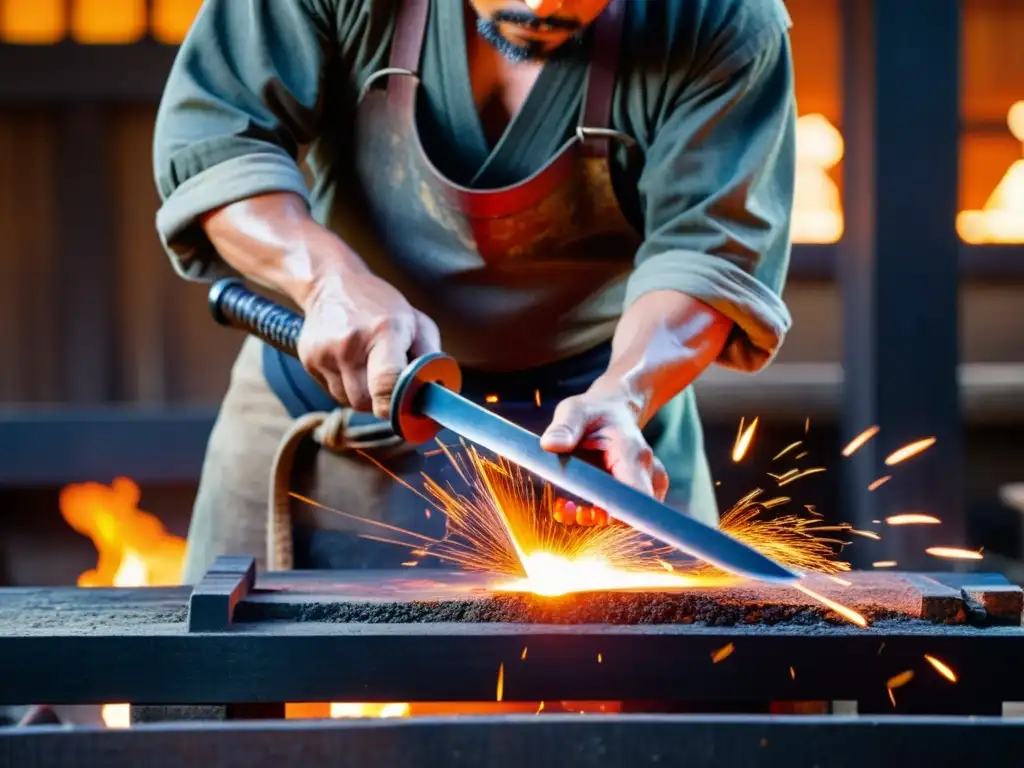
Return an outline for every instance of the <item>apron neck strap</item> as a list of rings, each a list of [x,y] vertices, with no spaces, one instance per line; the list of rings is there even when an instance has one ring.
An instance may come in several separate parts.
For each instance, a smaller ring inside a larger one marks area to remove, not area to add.
[[[612,0],[594,22],[594,35],[583,116],[583,127],[605,129],[610,126],[613,91],[618,67],[626,4],[625,0]],[[431,0],[398,0],[399,7],[389,60],[389,68],[415,73],[419,71],[423,44]]]
[[[582,123],[582,127],[594,129],[608,129],[611,124],[611,113],[615,80],[618,68],[626,4],[625,0],[612,0],[594,22],[594,37],[591,48],[592,58],[589,69]]]
[[[396,26],[389,58],[389,67],[415,73],[419,72],[422,48],[427,24],[430,0],[398,0],[398,14],[395,22]]]

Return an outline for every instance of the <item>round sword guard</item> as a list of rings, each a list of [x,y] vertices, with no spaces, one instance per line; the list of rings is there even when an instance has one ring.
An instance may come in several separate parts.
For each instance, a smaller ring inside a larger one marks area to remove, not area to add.
[[[462,380],[461,370],[455,359],[443,353],[431,353],[419,357],[409,364],[398,378],[392,397],[390,421],[395,433],[409,443],[420,444],[432,439],[441,431],[441,426],[431,418],[415,414],[413,407],[416,397],[424,383],[435,383],[457,393],[461,392]]]

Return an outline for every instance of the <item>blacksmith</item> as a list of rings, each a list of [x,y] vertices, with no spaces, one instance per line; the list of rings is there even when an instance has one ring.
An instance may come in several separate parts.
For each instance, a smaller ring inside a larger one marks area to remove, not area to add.
[[[249,337],[242,346],[208,448],[190,531],[185,581],[195,581],[218,553],[255,554],[264,568],[392,567],[409,558],[407,549],[364,537],[411,540],[352,515],[437,537],[445,520],[386,472],[418,486],[422,471],[442,481],[458,479],[445,454],[397,442],[384,421],[396,375],[413,356],[440,349],[457,358],[465,372],[464,393],[541,434],[548,451],[599,448],[616,477],[713,526],[718,515],[692,383],[712,364],[754,373],[772,361],[791,323],[781,295],[788,267],[795,164],[795,105],[787,13],[781,0],[206,0],[177,56],[161,104],[155,132],[155,173],[162,200],[156,226],[175,268],[187,280],[241,275],[303,311],[306,319],[297,362]],[[288,488],[340,511],[339,515],[287,497]]]

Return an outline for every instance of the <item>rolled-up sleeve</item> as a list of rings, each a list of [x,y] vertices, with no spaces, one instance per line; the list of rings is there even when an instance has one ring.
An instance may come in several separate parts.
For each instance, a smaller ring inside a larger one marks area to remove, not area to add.
[[[640,184],[646,234],[626,289],[626,306],[654,290],[677,290],[710,305],[734,321],[734,331],[717,363],[747,372],[758,371],[773,358],[790,327],[791,317],[781,297],[790,259],[790,225],[795,179],[795,105],[792,64],[787,25],[775,22],[747,40],[744,45],[679,86],[648,148]]]
[[[205,280],[231,273],[229,267],[219,258],[198,223],[200,215],[227,204],[268,192],[293,192],[308,200],[310,194],[297,161],[300,147],[315,138],[319,122],[322,71],[335,39],[331,5],[327,0],[206,0],[177,54],[162,97],[156,121],[153,151],[154,173],[161,203],[156,219],[157,232],[177,272],[188,279]]]

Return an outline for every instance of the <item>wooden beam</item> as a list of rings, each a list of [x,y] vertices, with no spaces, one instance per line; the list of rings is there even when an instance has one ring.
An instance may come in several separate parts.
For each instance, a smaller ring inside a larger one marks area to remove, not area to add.
[[[101,105],[78,104],[66,108],[60,115],[56,161],[54,165],[57,219],[55,223],[58,272],[58,291],[51,305],[61,318],[63,398],[66,402],[98,404],[115,399],[114,383],[117,347],[115,313],[116,296],[113,229],[114,203],[111,193],[109,127],[106,111]]]
[[[0,80],[0,108],[31,105],[129,103],[154,104],[158,101],[178,47],[147,40],[133,45],[80,45],[70,42],[53,45],[0,45],[0,72],[6,73]]]

